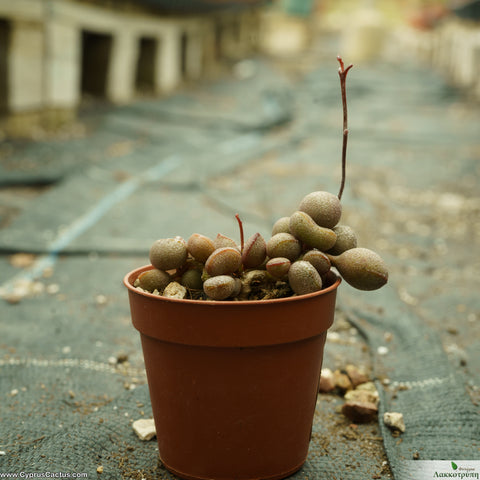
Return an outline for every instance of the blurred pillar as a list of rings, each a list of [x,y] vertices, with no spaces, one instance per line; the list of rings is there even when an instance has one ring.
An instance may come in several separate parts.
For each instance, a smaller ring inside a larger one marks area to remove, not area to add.
[[[176,88],[181,81],[181,31],[178,25],[171,24],[162,31],[159,43],[161,48],[157,49],[159,57],[157,62],[156,89],[160,91],[167,92],[171,91]]]
[[[250,51],[255,50],[259,48],[261,24],[261,15],[259,10],[253,10],[245,15],[245,22],[243,22],[247,25],[248,33],[248,40]]]
[[[385,20],[382,15],[378,10],[369,7],[365,8],[361,7],[352,14],[353,20],[342,32],[341,50],[344,57],[355,63],[361,63],[375,60],[382,54],[388,29]]]
[[[202,38],[199,32],[195,31],[190,31],[192,32],[187,32],[187,39],[186,55],[185,74],[188,79],[196,80],[200,78],[202,73],[203,55],[203,51]]]
[[[311,23],[309,19],[298,16],[289,15],[281,11],[270,10],[264,13],[262,19],[261,40],[260,44],[263,51],[270,55],[282,57],[283,56],[291,56],[296,55],[308,49],[312,38]]]
[[[8,109],[13,112],[20,112],[42,108],[44,101],[43,69],[44,49],[44,33],[43,26],[37,23],[26,21],[15,20],[11,22],[10,41],[8,56],[8,88],[9,92],[8,105]]]
[[[75,24],[61,23],[49,20],[46,26],[46,82],[45,89],[47,106],[55,108],[74,108],[80,103],[80,87],[81,43],[81,36],[78,28]]]
[[[138,38],[131,32],[125,28],[113,34],[113,40],[110,63],[107,81],[107,90],[106,95],[108,99],[115,103],[123,103],[127,102],[133,98],[135,93],[135,84],[136,66],[139,44]]]
[[[251,12],[247,11],[241,15],[239,19],[240,25],[239,36],[239,40],[243,48],[244,53],[246,54],[250,53],[256,44],[258,40],[258,17]]]
[[[222,57],[233,59],[236,59],[240,57],[238,49],[238,37],[239,29],[238,18],[229,15],[220,18],[221,25],[220,34],[221,51]]]
[[[217,58],[217,54],[215,34],[215,19],[204,22],[202,28],[202,45],[203,53],[202,57],[203,61],[203,68],[202,66],[203,73],[207,73],[212,71],[215,69]]]

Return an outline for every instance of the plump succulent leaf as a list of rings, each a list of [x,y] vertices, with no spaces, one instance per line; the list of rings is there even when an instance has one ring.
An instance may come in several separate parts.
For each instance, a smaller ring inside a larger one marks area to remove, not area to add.
[[[291,265],[291,261],[287,258],[283,257],[278,257],[271,259],[267,262],[266,267],[267,272],[275,278],[281,280],[286,278]]]
[[[328,250],[335,244],[336,238],[335,232],[331,229],[319,226],[307,213],[300,211],[296,211],[290,218],[290,230],[293,235],[309,247],[318,249],[322,251]]]
[[[187,242],[187,248],[189,253],[198,261],[204,263],[213,252],[216,248],[214,242],[209,238],[203,235],[197,233],[193,233],[189,238]]]
[[[150,261],[155,268],[165,271],[179,268],[183,266],[187,259],[187,246],[185,240],[178,236],[173,238],[160,239],[154,242],[150,250]]]
[[[266,256],[266,243],[263,237],[258,233],[256,233],[249,238],[245,243],[242,255],[242,262],[245,268],[253,268],[257,267],[262,264],[265,260]]]
[[[322,281],[319,274],[313,265],[306,261],[300,260],[293,263],[290,268],[288,274],[289,283],[293,291],[298,295],[308,294],[322,289]]]
[[[356,235],[353,229],[346,225],[336,225],[333,229],[336,235],[336,241],[334,246],[327,252],[333,255],[339,255],[345,251],[353,248],[357,247],[357,240]]]
[[[242,260],[241,254],[236,248],[228,247],[224,247],[215,250],[208,258],[205,264],[205,271],[211,276],[226,275],[231,274],[240,269]]]
[[[295,261],[299,256],[301,252],[302,248],[300,242],[292,235],[288,233],[278,233],[270,238],[270,239],[267,243],[267,253],[268,257],[272,258],[279,257],[283,257],[287,258],[291,261]]]
[[[201,290],[203,286],[202,277],[202,271],[197,269],[190,269],[183,273],[180,283],[184,286],[189,289],[197,290]]]
[[[366,248],[357,247],[346,251],[338,256],[329,255],[330,260],[347,283],[360,290],[375,290],[386,284],[388,280],[388,271],[384,261],[378,254],[373,251]]]
[[[335,195],[325,191],[315,191],[305,196],[300,203],[299,210],[308,214],[314,221],[319,226],[332,229],[338,223],[341,217],[342,207],[339,198]]]
[[[324,275],[330,270],[331,266],[331,262],[326,254],[316,249],[313,249],[308,251],[303,255],[302,260],[307,261],[313,265],[320,275]]]
[[[289,225],[290,217],[282,217],[276,221],[273,226],[272,231],[272,236],[277,234],[278,233],[290,233]]]
[[[234,278],[230,276],[226,275],[220,275],[218,276],[212,277],[205,281],[203,285],[204,292],[210,299],[217,300],[222,300],[226,299],[231,296],[238,287],[236,282]]]
[[[153,292],[154,290],[163,291],[166,286],[170,283],[171,279],[169,274],[161,270],[156,269],[152,269],[141,273],[138,278],[138,286],[145,290],[149,292]]]
[[[215,249],[226,247],[230,247],[235,248],[239,250],[239,248],[236,242],[232,239],[231,238],[219,233],[214,240]]]

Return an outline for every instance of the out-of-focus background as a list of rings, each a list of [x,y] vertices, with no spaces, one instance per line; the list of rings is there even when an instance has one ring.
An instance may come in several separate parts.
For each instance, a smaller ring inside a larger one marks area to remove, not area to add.
[[[125,104],[144,95],[165,95],[184,84],[214,77],[225,67],[224,62],[239,60],[257,52],[283,57],[291,57],[311,47],[318,35],[337,34],[340,40],[339,50],[349,61],[365,63],[386,55],[397,61],[415,58],[431,66],[457,86],[479,98],[479,2],[462,0],[385,0],[381,1],[283,0],[270,1],[250,0],[144,0],[135,2],[126,0],[19,0],[11,3],[5,0],[0,3],[0,118],[3,135],[38,137],[45,133],[57,130],[75,119],[79,110],[107,102]]]
[[[132,326],[123,275],[148,262],[148,250],[155,239],[199,233],[213,237],[220,233],[239,240],[236,212],[242,219],[247,237],[258,231],[268,240],[274,221],[295,211],[304,195],[316,190],[339,192],[343,122],[337,56],[354,65],[347,78],[349,129],[346,182],[341,222],[355,229],[359,245],[379,252],[389,266],[389,284],[375,292],[360,292],[341,282],[335,322],[328,334],[323,363],[338,382],[318,396],[309,458],[294,480],[337,478],[341,480],[411,478],[408,461],[435,460],[479,460],[480,341],[480,1],[424,0],[0,0],[0,472],[89,472],[93,478],[173,479],[158,460],[156,441],[141,441],[131,428],[134,420],[152,417],[139,336]],[[381,401],[376,406],[369,402],[366,421],[341,413],[352,385],[345,373],[354,367]],[[385,412],[402,413],[406,432],[391,431],[382,420]]]

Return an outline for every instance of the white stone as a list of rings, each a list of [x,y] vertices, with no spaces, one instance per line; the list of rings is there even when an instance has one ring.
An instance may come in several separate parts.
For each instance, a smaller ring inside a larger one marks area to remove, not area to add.
[[[364,403],[366,402],[371,403],[378,406],[379,402],[379,395],[376,390],[372,391],[368,389],[361,389],[357,388],[349,391],[345,393],[344,398],[347,401]]]
[[[96,303],[99,305],[105,305],[108,301],[107,297],[105,295],[101,295],[101,294],[96,296]]]
[[[387,347],[383,346],[379,346],[377,349],[378,356],[379,355],[384,355],[388,354],[389,350]]]
[[[402,413],[396,412],[385,412],[383,418],[384,422],[389,428],[393,430],[397,430],[403,433],[406,429]]]
[[[132,427],[135,432],[140,440],[147,441],[151,439],[156,436],[156,431],[154,421],[153,419],[140,419],[132,422]]]
[[[59,292],[60,288],[58,284],[49,284],[46,289],[49,294],[53,295]]]
[[[366,391],[377,395],[378,397],[378,392],[373,382],[369,381],[361,384],[356,387],[356,390]]]
[[[321,370],[321,374],[319,384],[319,392],[322,393],[328,393],[332,392],[335,388],[335,383],[334,376],[332,370],[328,369],[329,368],[324,368]]]
[[[182,299],[186,297],[187,293],[187,291],[185,287],[176,282],[172,282],[167,285],[167,286],[164,291],[163,295],[164,297]]]

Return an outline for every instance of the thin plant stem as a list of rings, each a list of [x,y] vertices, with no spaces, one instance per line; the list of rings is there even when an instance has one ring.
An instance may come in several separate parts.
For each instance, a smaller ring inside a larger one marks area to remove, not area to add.
[[[241,248],[241,252],[243,255],[244,245],[244,236],[243,223],[240,218],[239,214],[237,213],[235,216],[239,225],[240,233]]]
[[[354,66],[352,64],[345,68],[344,63],[341,57],[337,55],[337,59],[340,65],[338,72],[340,79],[342,100],[343,110],[343,131],[342,154],[342,176],[340,189],[338,195],[340,201],[344,190],[346,177],[346,156],[348,137],[348,114],[347,110],[346,87],[346,79],[348,71]]]

